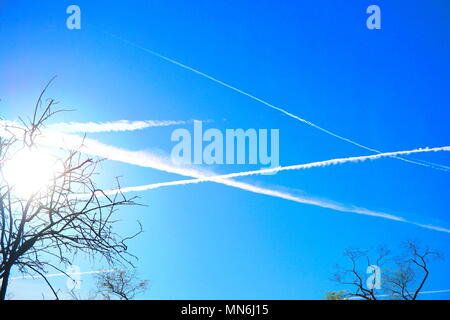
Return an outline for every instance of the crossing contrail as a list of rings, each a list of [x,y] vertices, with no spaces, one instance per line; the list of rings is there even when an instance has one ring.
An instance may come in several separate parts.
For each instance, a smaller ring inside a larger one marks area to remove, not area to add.
[[[204,176],[199,178],[157,183],[146,185],[130,187],[126,187],[119,189],[108,190],[103,192],[105,194],[115,194],[119,191],[123,193],[132,192],[140,192],[159,188],[163,187],[193,184],[204,182],[213,182],[229,186],[254,193],[261,194],[295,202],[320,207],[337,211],[358,214],[387,219],[419,226],[419,227],[441,232],[450,233],[449,229],[439,226],[410,221],[405,218],[387,213],[354,206],[345,205],[334,201],[303,196],[299,196],[277,190],[265,188],[246,183],[236,181],[230,179],[238,177],[270,173],[289,170],[296,170],[335,165],[351,162],[359,162],[378,159],[399,154],[409,154],[423,152],[427,152],[450,151],[450,147],[441,147],[437,148],[428,148],[394,152],[374,155],[336,159],[316,162],[305,164],[266,169],[211,176]],[[89,195],[78,195],[81,197]]]
[[[229,179],[238,177],[276,173],[282,171],[308,169],[318,167],[323,167],[354,162],[361,162],[369,160],[372,160],[399,155],[407,155],[417,153],[429,152],[450,151],[450,146],[444,146],[446,147],[426,148],[422,148],[404,151],[388,152],[374,155],[340,158],[303,164],[255,170],[226,174],[194,179],[189,179],[167,182],[150,184],[141,186],[124,188],[120,189],[121,192],[143,191],[168,186],[184,185],[204,182]],[[110,190],[109,193],[115,193],[120,190]]]
[[[91,26],[103,33],[119,40],[134,47],[182,68],[203,77],[227,88],[243,95],[268,107],[278,111],[294,119],[306,124],[331,136],[369,151],[376,153],[383,153],[382,151],[369,147],[337,134],[318,125],[312,122],[302,118],[282,108],[276,106],[243,90],[229,84],[212,76],[187,65],[176,60],[144,47],[138,44],[123,38],[115,34],[103,30],[93,25]],[[412,160],[396,156],[392,156],[393,158],[418,165],[428,167],[447,172],[450,171],[450,167],[422,160]]]
[[[204,173],[192,168],[184,168],[175,166],[166,159],[162,159],[147,152],[139,151],[132,151],[104,144],[96,140],[81,137],[74,135],[59,133],[47,130],[42,130],[41,135],[38,136],[35,142],[41,145],[49,147],[58,147],[66,149],[78,150],[83,153],[125,163],[159,170],[184,176],[193,178],[190,183],[196,183],[204,181],[209,181],[251,192],[265,195],[282,199],[329,209],[341,212],[345,212],[387,219],[412,224],[424,228],[442,232],[450,233],[450,230],[443,227],[410,221],[402,217],[379,211],[371,210],[365,208],[343,204],[329,200],[295,195],[274,189],[270,189],[246,183],[235,181],[229,178],[231,175],[236,177],[246,175],[259,174],[260,170],[257,170],[258,173],[252,172],[228,174],[226,178]],[[152,187],[147,186],[124,188],[121,192],[142,191],[164,186],[174,185],[189,184],[184,181],[179,181],[153,184]],[[346,158],[318,162],[317,164],[309,164],[309,166],[321,166],[342,163],[346,161],[365,161],[360,157],[354,157],[349,160]],[[449,147],[443,147],[439,148],[434,148],[418,149],[407,151],[398,151],[404,154],[422,152],[443,151],[447,151]],[[0,129],[0,135],[14,134],[14,128],[4,131]],[[383,157],[383,155],[372,155],[373,159]],[[279,171],[284,170],[279,168],[263,169]],[[386,157],[396,153],[388,153],[384,155]],[[291,166],[290,170],[295,170],[292,168],[297,166]],[[75,196],[81,197],[84,195],[76,195]],[[307,164],[298,166],[307,166]]]
[[[122,120],[117,121],[109,122],[65,122],[47,125],[46,128],[52,130],[65,133],[89,133],[112,132],[116,132],[131,131],[140,130],[152,127],[162,127],[166,126],[179,125],[188,123],[188,121],[162,120],[142,120],[136,121]]]
[[[450,233],[450,229],[444,227],[410,221],[405,218],[384,212],[367,209],[362,207],[346,205],[330,200],[295,195],[274,189],[265,188],[250,184],[227,179],[214,178],[216,179],[207,179],[204,181],[209,181],[229,186],[250,192],[260,194],[304,204],[306,204],[341,212],[375,217],[411,224],[423,228],[441,232]],[[139,187],[125,188],[120,192],[142,191],[149,190],[148,186]],[[172,182],[164,183],[154,184],[151,189],[155,189],[160,187],[172,185],[183,185],[182,183]],[[111,190],[111,193],[117,192],[119,190]]]

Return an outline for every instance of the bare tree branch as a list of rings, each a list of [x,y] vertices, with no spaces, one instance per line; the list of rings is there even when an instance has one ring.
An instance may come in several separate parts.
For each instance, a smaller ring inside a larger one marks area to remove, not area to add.
[[[376,259],[372,260],[369,252],[356,249],[348,250],[344,251],[344,256],[349,260],[351,268],[345,269],[338,267],[338,270],[334,275],[333,281],[348,289],[337,292],[328,292],[326,296],[333,299],[337,297],[346,299],[357,298],[369,300],[376,300],[380,297],[392,299],[411,300],[416,300],[429,277],[430,272],[429,267],[429,262],[433,259],[438,259],[442,258],[440,253],[431,251],[427,248],[421,248],[417,242],[413,241],[407,241],[404,245],[404,251],[402,255],[398,257],[391,257],[389,250],[383,247],[379,248],[375,254]],[[383,267],[382,274],[382,288],[376,293],[373,288],[366,288],[364,280],[366,277],[365,270],[370,265],[373,260],[379,268]]]
[[[5,165],[14,160],[14,154],[24,149],[39,152],[42,147],[36,143],[36,137],[40,135],[46,121],[61,110],[55,110],[56,101],[48,98],[43,108],[43,97],[53,78],[42,91],[36,103],[32,118],[16,128],[3,128],[12,135],[8,140],[0,137],[0,300],[6,297],[9,279],[13,268],[23,274],[37,274],[45,280],[56,297],[57,293],[45,276],[50,267],[60,270],[71,263],[78,254],[84,254],[93,259],[100,258],[111,264],[132,265],[133,255],[129,253],[126,242],[142,232],[142,225],[138,224],[139,228],[135,235],[123,237],[115,232],[114,225],[118,222],[115,218],[118,208],[136,205],[136,198],[128,198],[119,191],[113,196],[107,196],[94,182],[100,160],[89,158],[76,150],[60,150],[53,166],[59,169],[45,186],[25,198],[17,194],[13,185],[5,179],[4,170]],[[120,184],[117,180],[117,187],[120,191]],[[81,198],[80,194],[89,195]]]

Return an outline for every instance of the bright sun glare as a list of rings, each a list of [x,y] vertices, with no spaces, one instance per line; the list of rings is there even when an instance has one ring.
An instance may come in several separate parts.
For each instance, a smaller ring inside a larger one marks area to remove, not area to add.
[[[13,189],[14,194],[19,197],[28,198],[33,194],[43,189],[49,185],[51,181],[58,172],[62,171],[57,169],[59,167],[56,157],[44,150],[36,149],[22,149],[16,153],[6,162],[3,170],[4,178]]]

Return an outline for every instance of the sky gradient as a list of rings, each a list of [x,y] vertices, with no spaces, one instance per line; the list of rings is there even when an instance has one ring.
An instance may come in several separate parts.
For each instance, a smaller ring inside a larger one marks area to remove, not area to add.
[[[93,122],[153,120],[187,121],[181,124],[124,132],[89,133],[88,137],[116,147],[167,157],[174,143],[169,139],[174,128],[193,130],[192,119],[208,121],[204,128],[280,129],[280,165],[285,166],[373,153],[335,138],[232,90],[146,52],[143,48],[155,51],[214,77],[342,136],[381,151],[393,151],[449,145],[450,4],[446,0],[416,1],[413,6],[401,1],[258,1],[77,1],[82,15],[81,30],[68,30],[65,25],[67,1],[4,1],[0,2],[0,118],[11,120],[29,114],[40,92],[51,77],[58,75],[47,95],[58,100],[62,108],[77,110],[59,115],[52,122]],[[130,243],[130,250],[140,258],[136,265],[142,277],[151,281],[150,290],[140,298],[157,299],[321,299],[325,291],[339,288],[330,280],[336,263],[343,261],[342,252],[349,247],[370,248],[385,244],[395,249],[403,240],[416,239],[449,256],[449,234],[389,220],[332,210],[253,193],[214,183],[168,187],[137,193],[148,206],[121,210],[120,232],[129,233],[135,230],[137,218],[142,222],[145,233]],[[387,158],[378,160],[260,176],[241,177],[235,180],[300,196],[319,198],[401,216],[411,220],[450,228],[449,205],[450,173]],[[183,179],[180,175],[107,160],[101,167],[100,185],[112,187],[116,176],[123,176],[122,185],[126,187]],[[450,289],[449,259],[433,265],[431,277],[424,290]],[[40,281],[18,280],[13,289],[15,297],[40,297]],[[365,8],[378,3],[382,12],[382,30],[367,30]],[[259,165],[219,165],[194,167],[220,174],[259,169]],[[417,154],[409,157],[450,166],[449,152]],[[103,264],[78,261],[82,271],[102,269]],[[437,293],[432,298],[449,299],[449,293]],[[84,287],[88,291],[91,279],[86,275]],[[118,36],[141,47],[131,45],[110,34]]]

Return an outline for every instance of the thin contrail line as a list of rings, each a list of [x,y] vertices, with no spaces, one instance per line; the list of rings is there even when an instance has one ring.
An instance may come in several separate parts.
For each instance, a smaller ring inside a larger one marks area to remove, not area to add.
[[[46,126],[47,129],[65,133],[89,133],[112,132],[116,132],[131,131],[140,130],[152,127],[162,127],[167,126],[185,124],[189,121],[161,120],[142,120],[136,121],[122,120],[117,121],[109,122],[66,122],[51,124]]]
[[[428,294],[445,293],[450,293],[450,289],[444,289],[446,290],[441,290],[423,291],[419,292],[419,294]],[[389,297],[392,295],[385,294],[382,294],[378,295],[374,295],[377,297]],[[347,299],[351,300],[360,300],[363,298],[357,297],[352,297]]]
[[[111,273],[122,271],[119,269],[113,269],[109,270],[97,270],[82,272],[64,273],[60,273],[48,274],[44,276],[48,278],[53,277],[62,277],[78,275],[92,274]],[[10,278],[11,281],[16,280],[38,279],[42,279],[43,277],[39,275],[35,275],[37,276],[26,276],[14,277]],[[450,293],[450,289],[445,289],[443,290],[439,290],[423,291],[419,292],[420,295],[429,294],[446,293]],[[376,297],[387,297],[390,295],[384,294],[380,295],[376,295]],[[354,298],[350,298],[350,300],[357,300],[361,298],[356,297],[352,297]]]
[[[425,291],[418,293],[421,294],[428,294],[441,293],[445,293],[450,292],[450,290],[435,290],[433,291]]]
[[[329,200],[312,198],[303,196],[298,196],[273,189],[269,189],[245,183],[227,179],[215,179],[210,181],[212,182],[222,184],[257,194],[261,194],[294,202],[311,205],[318,207],[346,213],[350,213],[381,218],[413,225],[427,229],[446,233],[450,233],[450,229],[439,226],[415,222],[416,221],[410,221],[402,217],[383,212],[377,211],[355,206],[350,206]],[[181,185],[178,183],[160,183],[152,189],[172,185]],[[128,188],[123,188],[128,192],[135,191],[143,191],[149,189],[139,190],[136,187],[135,190],[126,190]],[[85,195],[79,195],[82,197]]]
[[[51,277],[60,277],[67,276],[80,275],[91,274],[112,273],[121,271],[121,269],[112,269],[110,270],[97,270],[82,272],[62,273],[58,273],[44,275],[48,278]],[[26,276],[14,277],[10,278],[11,281],[14,280],[38,279],[42,279],[43,277],[39,275],[33,276],[28,275]],[[421,294],[427,294],[446,293],[450,293],[450,289],[445,289],[443,290],[422,291],[418,293]],[[376,295],[376,297],[385,297],[390,295],[384,294],[382,295]],[[350,298],[353,299],[359,299],[356,297],[354,298]]]
[[[268,174],[280,172],[282,171],[308,169],[316,167],[322,167],[342,164],[350,162],[363,162],[363,161],[379,159],[385,157],[391,157],[397,155],[407,155],[417,153],[429,152],[450,151],[450,146],[444,146],[446,147],[426,148],[421,148],[412,150],[391,152],[383,153],[374,155],[340,158],[303,164],[297,165],[286,166],[248,171],[233,173],[193,179],[189,179],[151,184],[133,187],[128,187],[120,189],[121,192],[125,192],[142,191],[159,188],[160,187],[182,185],[206,182],[213,182],[216,180],[220,180],[246,176]],[[107,191],[107,193],[116,193],[119,189],[116,189]]]
[[[321,167],[340,164],[348,162],[358,162],[385,157],[398,154],[409,154],[423,152],[427,152],[450,151],[450,147],[442,147],[438,148],[431,148],[402,151],[366,156],[335,159],[310,163],[306,164],[242,172],[189,179],[151,184],[147,185],[116,189],[105,191],[104,194],[114,194],[120,191],[121,193],[134,192],[138,192],[155,189],[163,187],[192,184],[204,182],[213,182],[241,189],[247,191],[292,201],[299,203],[312,205],[337,211],[370,216],[411,224],[424,228],[441,232],[450,233],[450,230],[439,226],[426,224],[408,220],[405,218],[383,212],[370,210],[365,208],[344,205],[333,201],[321,199],[316,199],[308,197],[300,197],[284,192],[264,188],[249,184],[231,180],[231,178],[261,174],[271,173],[280,171],[306,169],[316,167]],[[88,195],[77,195],[83,197]]]
[[[98,270],[82,272],[61,273],[47,274],[45,276],[46,278],[53,277],[69,276],[78,275],[91,274],[112,273],[117,272],[122,270],[118,269],[112,269],[110,270]],[[31,276],[33,275],[27,275],[25,276],[13,277],[9,279],[11,280],[32,279],[43,279],[43,277],[39,275]]]
[[[103,30],[97,27],[92,25],[96,29],[105,34],[115,38],[123,42],[153,55],[175,65],[199,75],[214,82],[241,94],[245,96],[282,113],[292,118],[304,123],[329,135],[369,151],[376,153],[383,153],[382,151],[366,146],[352,140],[339,135],[298,116],[289,112],[249,93],[227,83],[207,74],[185,64],[137,44],[112,33]],[[416,161],[395,156],[392,157],[407,162],[448,172],[450,171],[450,167],[422,160],[418,160]]]
[[[83,272],[63,273],[58,273],[44,275],[48,278],[51,277],[57,277],[77,275],[91,274],[112,273],[117,272],[122,270],[119,269],[114,269],[110,270],[96,270]],[[422,291],[418,293],[422,295],[425,294],[450,293],[450,289],[443,289],[445,290],[440,290]],[[10,278],[11,281],[14,280],[38,279],[42,279],[43,277],[39,275],[35,275],[37,276],[26,276],[16,277]],[[386,294],[382,294],[384,295],[376,295],[376,297],[385,297],[390,296]],[[357,297],[353,298],[349,298],[352,299],[360,299]]]
[[[251,192],[287,200],[342,212],[352,213],[382,218],[412,224],[424,228],[442,232],[450,233],[450,230],[443,227],[409,221],[405,218],[386,213],[359,207],[346,205],[333,201],[302,196],[298,196],[277,190],[264,188],[254,185],[240,182],[229,179],[218,178],[211,180],[211,176],[194,169],[189,169],[177,167],[163,160],[145,152],[141,152],[131,151],[103,144],[95,140],[72,135],[43,130],[35,143],[50,147],[59,147],[67,149],[76,149],[83,153],[88,154],[143,167],[146,167],[199,179],[209,179],[214,182]],[[9,136],[14,133],[13,129],[2,132],[0,126],[0,135]],[[74,195],[81,197],[82,195]]]

